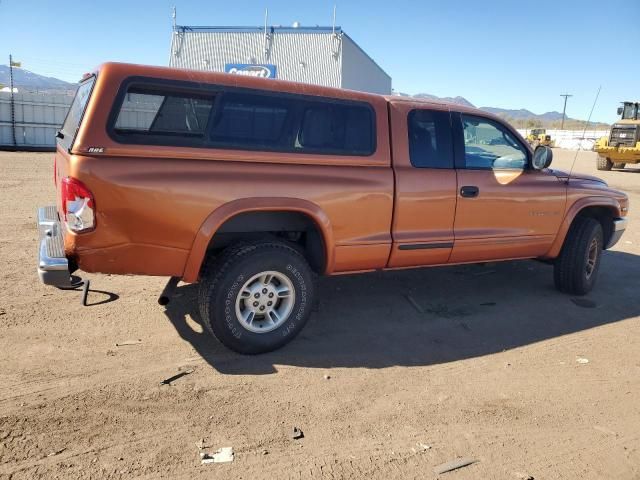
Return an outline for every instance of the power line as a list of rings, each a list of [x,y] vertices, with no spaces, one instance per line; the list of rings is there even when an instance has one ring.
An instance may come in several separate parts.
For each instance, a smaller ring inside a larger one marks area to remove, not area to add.
[[[564,128],[564,124],[566,111],[566,108],[568,97],[572,97],[573,95],[565,93],[560,95],[562,97],[564,97],[564,104],[562,118],[561,126],[561,130],[565,129]]]
[[[16,129],[15,120],[15,108],[14,89],[13,72],[13,68],[14,64],[12,55],[10,53],[9,58],[10,85],[10,110],[12,130],[12,138],[14,147],[18,146],[17,145],[15,129]]]

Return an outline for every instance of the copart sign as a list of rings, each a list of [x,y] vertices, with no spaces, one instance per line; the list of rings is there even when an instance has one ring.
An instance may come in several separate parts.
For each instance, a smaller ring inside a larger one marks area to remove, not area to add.
[[[275,65],[269,64],[247,64],[236,63],[232,64],[225,64],[225,72],[228,73],[238,75],[250,76],[262,78],[276,78],[277,69]]]

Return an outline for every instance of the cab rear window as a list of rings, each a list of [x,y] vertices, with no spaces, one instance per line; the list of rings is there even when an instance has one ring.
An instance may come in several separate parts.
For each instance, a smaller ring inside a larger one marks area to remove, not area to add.
[[[175,88],[164,85],[130,85],[120,94],[121,100],[112,114],[110,134],[117,142],[155,145],[196,147],[363,156],[372,155],[376,149],[375,130],[375,114],[368,103],[291,94],[281,94],[265,91],[242,89],[200,84],[191,91],[179,81]]]
[[[95,82],[95,76],[92,76],[80,84],[77,90],[73,101],[69,109],[59,135],[58,134],[59,141],[65,149],[70,149],[74,140],[83,116]]]

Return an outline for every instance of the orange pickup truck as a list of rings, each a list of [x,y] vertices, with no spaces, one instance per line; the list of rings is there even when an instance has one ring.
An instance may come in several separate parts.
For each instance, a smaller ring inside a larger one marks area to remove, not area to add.
[[[316,276],[416,267],[531,258],[554,262],[554,282],[561,291],[581,295],[594,286],[603,249],[612,247],[624,232],[629,199],[597,178],[548,169],[553,152],[546,147],[531,148],[512,127],[488,113],[458,105],[217,73],[110,63],[83,79],[57,140],[54,171],[58,204],[38,210],[40,241],[38,274],[45,284],[69,288],[73,271],[170,276],[165,301],[178,280],[199,283],[199,307],[204,325],[228,348],[250,354],[270,351],[287,343],[301,330],[313,309]]]

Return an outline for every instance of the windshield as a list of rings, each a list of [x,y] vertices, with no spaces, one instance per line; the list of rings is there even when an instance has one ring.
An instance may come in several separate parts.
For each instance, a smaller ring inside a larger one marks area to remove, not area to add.
[[[67,114],[65,121],[60,131],[61,135],[60,142],[66,149],[70,149],[75,136],[83,116],[85,108],[88,102],[95,79],[94,75],[79,85],[76,94]]]
[[[628,103],[630,104],[624,104],[624,107],[622,115],[622,119],[637,119],[637,114],[638,104],[634,104]]]

